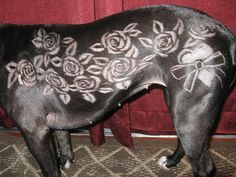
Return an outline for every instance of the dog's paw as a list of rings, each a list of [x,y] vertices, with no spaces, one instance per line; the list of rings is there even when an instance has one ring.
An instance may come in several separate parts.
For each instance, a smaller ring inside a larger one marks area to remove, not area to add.
[[[73,157],[72,157],[65,155],[61,155],[60,158],[60,168],[63,170],[69,169],[70,168],[72,163],[73,163]]]
[[[65,170],[69,169],[71,166],[71,161],[69,160],[68,159],[62,168]]]
[[[165,170],[169,170],[170,169],[166,166],[167,162],[167,156],[163,156],[159,159],[158,164],[161,168]]]

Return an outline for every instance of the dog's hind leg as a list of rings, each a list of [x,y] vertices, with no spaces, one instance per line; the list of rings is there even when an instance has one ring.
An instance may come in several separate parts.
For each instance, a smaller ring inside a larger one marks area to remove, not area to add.
[[[73,153],[71,145],[70,136],[69,132],[67,131],[63,131],[57,130],[55,131],[58,144],[59,148],[60,158],[60,164],[63,169],[67,169],[71,167],[70,166],[72,162],[74,156]]]
[[[185,153],[189,160],[191,164],[193,171],[195,177],[210,177],[214,175],[215,171],[215,166],[213,161],[208,150],[209,140],[209,135],[216,122],[219,109],[220,105],[220,101],[217,96],[213,93],[209,93],[196,96],[192,96],[192,99],[188,98],[187,94],[176,95],[176,97],[172,97],[172,105],[171,110],[174,122],[175,127]]]
[[[194,135],[184,130],[178,130],[179,134],[180,134],[180,138],[183,143],[183,147],[186,154],[191,164],[194,176],[195,177],[213,177],[215,173],[216,169],[213,161],[208,150],[208,146],[209,142],[208,136],[201,133],[197,133]],[[197,128],[191,129],[192,132],[196,131],[199,127]]]
[[[167,170],[172,167],[176,166],[185,154],[184,150],[183,149],[182,145],[178,137],[178,142],[177,147],[175,151],[172,155],[167,156],[163,156],[160,158],[158,162],[159,166],[166,170]]]

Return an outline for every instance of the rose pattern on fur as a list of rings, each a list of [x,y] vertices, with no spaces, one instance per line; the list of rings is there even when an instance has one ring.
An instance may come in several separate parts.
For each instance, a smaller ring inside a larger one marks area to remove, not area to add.
[[[76,58],[69,56],[68,56],[64,58],[63,63],[63,71],[65,74],[65,75],[73,77],[73,76],[82,75],[84,73],[84,69],[82,65],[80,64]]]
[[[131,42],[131,37],[136,37],[140,34],[142,33],[142,32],[136,29],[135,29],[138,24],[137,23],[133,23],[126,26],[124,30],[113,30],[112,32],[108,32],[103,35],[101,39],[101,43],[97,43],[90,47],[91,50],[95,52],[101,52],[107,49],[108,53],[113,54],[119,54],[124,53],[126,57],[132,57],[136,58],[138,55],[138,50],[136,46]]]
[[[153,32],[157,35],[154,40],[150,39],[151,38],[142,37],[138,38],[143,45],[144,47],[151,48],[153,49],[154,53],[162,57],[168,57],[168,54],[172,53],[178,49],[179,43],[178,35],[181,35],[183,32],[184,26],[182,20],[178,19],[176,26],[174,27],[172,31],[166,31],[164,28],[164,24],[156,20],[153,21]]]
[[[212,27],[209,26],[205,24],[201,23],[191,23],[188,27],[188,32],[191,37],[195,39],[204,40],[206,38],[213,37],[215,34],[212,28]]]
[[[82,75],[74,78],[73,82],[74,84],[70,86],[70,90],[75,91],[77,91],[81,93],[83,98],[88,101],[93,103],[94,101],[95,103],[96,99],[94,95],[91,93],[97,91],[100,86],[101,82],[100,78],[96,76],[86,76]]]
[[[107,94],[114,91],[112,84],[115,84],[117,89],[126,89],[130,84],[128,80],[123,82],[123,86],[118,86],[122,84],[111,82],[105,78],[103,76],[104,70],[108,70],[109,64],[112,60],[106,57],[101,57],[97,56],[92,53],[83,53],[77,57],[76,55],[77,51],[77,42],[71,37],[64,37],[62,40],[60,35],[54,32],[46,32],[44,29],[40,28],[32,42],[40,53],[33,58],[33,65],[37,71],[35,72],[39,82],[46,81],[47,84],[42,93],[47,94],[56,93],[64,104],[68,104],[71,99],[69,92],[76,92],[80,93],[83,99],[92,103],[96,101],[96,98],[93,92],[98,92],[103,94]],[[142,33],[136,29],[137,23],[128,24],[123,30],[115,30],[105,33],[101,38],[101,43],[94,44],[90,49],[96,52],[106,51],[110,54],[123,54],[126,61],[128,61],[132,56],[132,63],[138,56],[138,50],[133,43],[131,39]],[[150,60],[155,56],[144,57],[142,62],[140,61],[135,70],[145,67],[151,63]],[[9,73],[8,80],[9,88],[15,83],[15,77],[11,76],[11,71],[12,67],[17,67],[13,62],[8,65],[15,65],[7,67]],[[135,71],[131,71],[130,74],[134,72]],[[103,77],[103,79],[99,78]]]
[[[18,80],[18,84],[30,87],[28,86],[33,86],[36,82],[37,77],[36,74],[35,68],[31,62],[26,59],[21,59],[18,64],[14,62],[10,62],[7,66],[6,64],[6,69],[7,69],[9,73],[8,78],[8,88],[11,88],[14,83]]]
[[[59,35],[55,33],[50,33],[44,36],[43,37],[42,39],[43,47],[47,52],[48,54],[53,55],[57,54],[60,48],[60,35]]]
[[[65,37],[65,38],[61,40],[61,36],[58,34],[54,32],[47,33],[43,28],[40,28],[37,33],[35,37],[32,41],[32,42],[36,48],[41,49],[44,51],[43,60],[45,67],[48,67],[49,63],[53,64],[56,67],[60,67],[62,66],[57,64],[58,60],[56,59],[60,58],[56,56],[61,49],[61,46],[62,44],[67,45],[67,49],[65,50],[65,54],[67,55],[74,56],[76,52],[77,48],[77,43],[73,38],[69,37]]]
[[[43,93],[46,94],[50,94],[54,92],[54,90],[64,104],[68,104],[70,102],[71,98],[69,94],[67,93],[69,90],[69,85],[65,79],[60,76],[57,72],[52,69],[48,69],[45,73],[45,80],[48,84],[44,89]]]
[[[18,74],[19,72],[18,79],[19,83],[22,85],[29,86],[33,86],[36,82],[36,78],[35,69],[33,65],[27,60],[24,59],[22,60],[18,63],[17,70]]]
[[[190,23],[188,26],[188,33],[190,36],[190,37],[187,41],[184,46],[185,48],[190,47],[196,45],[197,45],[208,38],[210,38],[214,36],[215,34],[213,27],[204,23]]]
[[[169,53],[171,53],[176,50],[177,46],[178,46],[178,42],[179,42],[177,38],[176,33],[169,31],[159,34],[154,40],[154,42],[153,47],[155,52],[160,55],[164,57],[167,57]]]
[[[48,69],[45,74],[45,81],[54,89],[58,92],[60,93],[67,92],[69,89],[67,81],[62,77],[55,71],[52,69]]]
[[[130,37],[123,32],[124,31],[112,31],[114,32],[104,34],[102,37],[101,42],[105,49],[106,48],[108,51],[108,53],[115,54],[119,54],[125,52],[129,49],[130,49],[131,45],[131,41]]]
[[[60,35],[54,32],[48,33],[42,28],[40,28],[38,32],[36,37],[32,40],[33,44],[38,48],[40,48],[44,50],[50,55],[55,55],[59,52],[60,48]]]
[[[100,42],[92,45],[88,48],[93,52],[78,54],[78,42],[72,37],[67,37],[61,38],[61,35],[54,32],[47,32],[41,27],[37,32],[32,42],[35,47],[38,54],[30,58],[20,60],[18,63],[12,62],[8,63],[5,67],[8,72],[8,89],[11,89],[16,82],[29,88],[38,82],[45,82],[46,84],[42,94],[57,94],[59,99],[65,104],[69,103],[71,99],[70,92],[78,92],[83,100],[93,103],[97,100],[96,94],[109,94],[115,90],[128,89],[132,83],[132,77],[144,68],[153,64],[153,59],[160,57],[167,57],[178,49],[180,40],[179,37],[184,31],[184,23],[178,17],[176,25],[170,29],[164,28],[164,24],[157,20],[153,20],[152,26],[153,38],[141,37],[142,32],[137,29],[138,23],[132,23],[127,25],[123,30],[115,29],[105,33],[101,37]],[[193,67],[193,71],[202,82],[208,86],[212,83],[205,81],[201,73],[208,71],[206,67],[217,67],[218,74],[224,73],[217,64],[218,61],[220,66],[224,65],[224,56],[219,52],[215,52],[212,50],[206,50],[211,53],[203,56],[199,62],[195,57],[194,51],[201,50],[200,43],[206,39],[214,36],[214,30],[205,24],[195,25],[197,24],[188,24],[188,30],[189,38],[185,44],[182,51],[177,55],[179,64],[170,68],[172,76],[178,80],[183,80],[182,76],[178,76],[178,71],[190,65]],[[138,41],[145,47],[151,49],[149,54],[144,56],[139,55],[140,51],[134,44],[134,40]],[[191,92],[195,83],[191,83],[189,88],[186,83],[183,88]],[[211,47],[204,44],[205,47]],[[213,69],[210,72],[217,71]]]
[[[115,60],[111,60],[104,69],[103,72],[103,77],[108,81],[112,83],[116,83],[116,87],[122,89],[126,89],[128,88],[131,81],[129,81],[130,77],[137,69],[138,68],[136,60],[132,58],[119,58]]]
[[[73,89],[82,93],[87,93],[94,92],[99,88],[101,81],[99,77],[95,76],[87,76],[81,75],[83,76],[78,76],[73,80],[74,86],[75,89]]]
[[[131,84],[132,75],[145,67],[152,64],[152,62],[150,62],[156,55],[151,54],[151,55],[146,56],[143,58],[139,60],[132,58],[118,58],[114,60],[110,60],[110,61],[105,67],[102,73],[104,78],[110,83],[114,83],[116,87],[116,88],[121,89],[128,89],[128,88]]]

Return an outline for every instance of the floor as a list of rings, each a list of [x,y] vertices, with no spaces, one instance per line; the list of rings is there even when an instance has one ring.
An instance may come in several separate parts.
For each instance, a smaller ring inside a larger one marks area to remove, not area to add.
[[[135,142],[135,146],[133,149],[129,149],[119,144],[113,137],[106,137],[106,143],[98,147],[94,147],[91,143],[88,136],[73,136],[72,139],[73,149],[75,156],[74,162],[71,168],[62,172],[62,177],[176,177],[192,177],[191,168],[186,158],[182,159],[180,163],[174,168],[168,171],[159,168],[158,161],[161,156],[171,154],[174,150],[177,142],[173,139],[153,138],[134,138]],[[0,133],[0,177],[41,177],[42,175],[37,164],[25,145],[23,138],[18,134]],[[236,139],[214,139],[211,148],[211,153],[218,169],[216,177],[236,177]]]

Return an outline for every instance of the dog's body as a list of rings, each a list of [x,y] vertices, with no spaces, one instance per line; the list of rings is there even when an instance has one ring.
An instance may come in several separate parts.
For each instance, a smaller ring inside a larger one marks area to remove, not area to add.
[[[185,154],[189,157],[195,176],[212,176],[215,169],[214,164],[207,149],[208,145],[208,137],[216,122],[223,103],[235,80],[236,63],[235,52],[236,44],[235,37],[228,29],[205,14],[186,8],[171,6],[156,6],[125,12],[85,25],[37,25],[27,26],[5,25],[0,27],[1,89],[1,102],[24,136],[29,148],[39,164],[45,177],[59,177],[60,175],[49,131],[56,128],[61,152],[65,160],[71,159],[73,155],[71,151],[68,139],[68,133],[60,130],[64,130],[86,126],[102,119],[106,113],[111,111],[119,106],[129,97],[153,84],[158,84],[164,87],[166,100],[179,138],[179,144],[175,153],[171,156],[162,158],[159,163],[166,168],[174,167]]]

